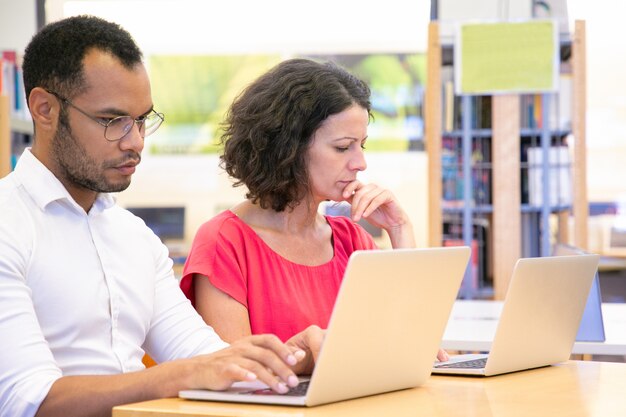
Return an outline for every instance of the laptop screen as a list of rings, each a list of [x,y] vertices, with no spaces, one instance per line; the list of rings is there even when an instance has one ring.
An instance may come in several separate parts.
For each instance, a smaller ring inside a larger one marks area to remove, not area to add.
[[[605,334],[604,330],[601,306],[601,294],[598,273],[596,273],[587,301],[579,329],[576,337],[576,341],[601,342],[605,342]]]
[[[184,239],[185,233],[185,207],[128,207],[127,209],[135,215],[143,219],[147,226],[163,241],[174,239]]]

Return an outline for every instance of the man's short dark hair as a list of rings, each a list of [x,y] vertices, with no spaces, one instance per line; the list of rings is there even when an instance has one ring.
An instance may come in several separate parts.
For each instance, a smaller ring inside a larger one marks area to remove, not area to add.
[[[247,198],[265,208],[281,211],[288,207],[292,208],[303,198],[309,189],[307,162],[308,149],[314,133],[329,116],[339,113],[356,104],[366,110],[371,118],[370,90],[367,84],[333,62],[321,63],[305,59],[293,59],[282,62],[248,86],[234,101],[227,114],[221,141],[224,146],[220,164],[232,178],[236,179],[235,186],[244,185],[248,188]]]
[[[33,88],[42,87],[56,92],[69,98],[80,92],[84,85],[83,58],[93,48],[112,54],[127,68],[131,68],[142,61],[142,53],[129,33],[117,24],[92,16],[81,15],[60,20],[46,26],[32,38],[25,51],[23,63],[23,73],[26,97],[28,98]]]

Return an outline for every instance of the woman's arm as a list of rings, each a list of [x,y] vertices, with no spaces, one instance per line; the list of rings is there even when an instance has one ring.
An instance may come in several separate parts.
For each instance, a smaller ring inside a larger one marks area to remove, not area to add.
[[[385,230],[389,236],[393,248],[412,248],[416,245],[412,223],[394,195],[390,191],[375,184],[364,184],[356,180],[346,186],[343,192],[343,196],[351,205],[351,214],[352,220],[356,222],[363,218],[372,224]]]
[[[213,285],[207,276],[199,274],[194,274],[192,278],[195,294],[195,307],[206,323],[212,327],[220,337],[224,341],[231,343],[246,336],[251,335],[251,330],[248,312],[247,308],[236,300]]]

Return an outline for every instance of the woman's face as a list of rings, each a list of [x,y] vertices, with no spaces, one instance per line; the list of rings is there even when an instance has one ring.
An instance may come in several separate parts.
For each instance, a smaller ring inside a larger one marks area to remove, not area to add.
[[[315,202],[319,203],[326,200],[343,201],[342,192],[346,186],[357,178],[357,173],[366,169],[367,165],[364,156],[364,147],[367,137],[367,130],[369,119],[368,111],[358,105],[354,105],[341,112],[330,116],[325,120],[314,134],[308,152],[308,166],[310,193]]]

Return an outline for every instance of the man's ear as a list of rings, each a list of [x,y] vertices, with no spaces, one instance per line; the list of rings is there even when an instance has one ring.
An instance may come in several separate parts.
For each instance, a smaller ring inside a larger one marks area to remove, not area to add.
[[[49,93],[44,89],[40,87],[36,87],[32,89],[28,98],[30,112],[38,133],[40,132],[47,131],[54,132],[57,126],[60,109],[60,104],[57,98],[53,95]]]

